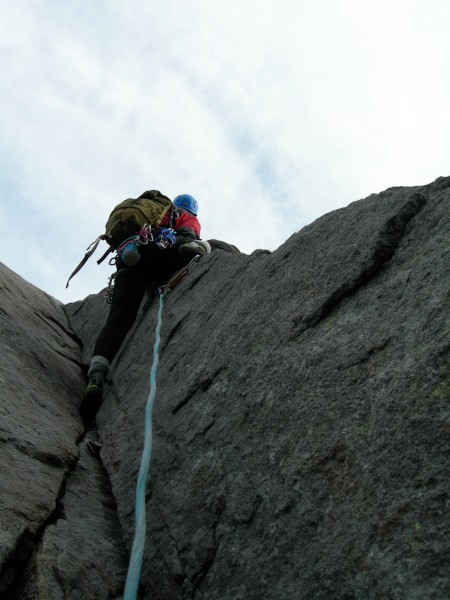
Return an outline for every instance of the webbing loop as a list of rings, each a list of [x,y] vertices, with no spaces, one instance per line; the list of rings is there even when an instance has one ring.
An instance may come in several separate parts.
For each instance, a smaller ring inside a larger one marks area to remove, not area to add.
[[[159,351],[161,326],[162,322],[163,295],[160,289],[159,298],[160,298],[155,337],[155,342],[153,352],[153,362],[150,374],[150,390],[147,402],[145,414],[144,435],[144,445],[137,482],[136,491],[135,516],[135,528],[134,539],[130,559],[124,593],[124,600],[134,600],[136,599],[140,581],[146,534],[146,511],[145,500],[147,480],[151,457],[152,447],[152,416],[154,401],[156,393],[156,376],[159,359]]]

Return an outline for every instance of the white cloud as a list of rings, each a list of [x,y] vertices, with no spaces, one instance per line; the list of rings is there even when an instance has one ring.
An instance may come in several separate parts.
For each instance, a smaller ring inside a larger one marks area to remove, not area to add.
[[[450,155],[448,102],[450,45],[447,33],[450,7],[444,0],[353,0],[309,2],[299,0],[243,1],[169,0],[163,3],[106,1],[60,3],[21,0],[1,6],[0,33],[0,74],[4,91],[0,103],[0,153],[3,163],[0,232],[3,242],[2,262],[63,302],[95,292],[106,283],[106,274],[91,261],[65,292],[64,281],[91,241],[99,234],[114,203],[153,187],[171,196],[187,191],[198,197],[204,236],[224,239],[249,252],[258,247],[275,248],[293,232],[323,213],[390,186],[423,184],[448,173]],[[27,234],[18,259],[15,241],[19,230]]]

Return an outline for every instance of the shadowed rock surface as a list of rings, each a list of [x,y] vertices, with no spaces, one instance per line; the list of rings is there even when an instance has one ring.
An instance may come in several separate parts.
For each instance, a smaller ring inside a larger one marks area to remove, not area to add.
[[[216,252],[204,257],[164,301],[160,362],[153,425],[154,442],[147,505],[147,542],[142,581],[142,598],[162,600],[315,599],[333,600],[446,599],[450,593],[449,493],[450,375],[450,178],[440,178],[430,185],[387,190],[328,214],[301,230],[274,252],[257,251],[250,255]],[[3,267],[0,272],[2,365],[1,476],[0,592],[18,600],[120,598],[134,531],[134,495],[143,442],[143,428],[158,302],[141,314],[114,363],[97,423],[102,448],[98,459],[86,451],[77,410],[85,383],[84,369],[108,308],[101,293],[64,307]]]
[[[25,281],[0,263],[0,351],[3,358],[0,362],[1,401],[0,406],[0,598],[20,598],[50,600],[64,598],[120,598],[127,561],[118,524],[115,505],[108,478],[98,460],[88,455],[79,441],[83,431],[77,409],[86,384],[81,362],[80,341],[72,331],[63,308],[58,302]]]

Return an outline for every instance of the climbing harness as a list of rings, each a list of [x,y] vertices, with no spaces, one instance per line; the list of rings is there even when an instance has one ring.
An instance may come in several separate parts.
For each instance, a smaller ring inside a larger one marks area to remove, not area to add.
[[[152,450],[152,415],[156,392],[156,377],[159,360],[159,350],[161,335],[163,300],[189,272],[201,256],[197,255],[179,272],[165,285],[158,288],[159,298],[159,306],[153,353],[153,362],[150,374],[150,389],[145,411],[144,434],[144,443],[136,489],[135,514],[135,531],[125,587],[123,600],[136,600],[140,581],[145,544],[146,532],[146,506],[145,502],[147,482]]]
[[[111,265],[116,264],[118,256],[122,260],[124,264],[130,267],[136,264],[140,258],[139,247],[147,245],[150,241],[162,249],[170,247],[176,242],[176,234],[172,229],[166,228],[158,229],[155,238],[151,226],[144,225],[138,233],[125,239],[118,247],[116,252],[116,256],[109,261]]]
[[[127,267],[133,267],[140,259],[139,247],[146,245],[151,242],[163,249],[165,249],[173,245],[176,240],[176,232],[172,229],[166,228],[160,229],[155,238],[151,226],[145,225],[141,228],[138,234],[132,236],[123,241],[121,245],[117,248],[115,256],[108,261],[111,266],[116,265],[119,257]],[[104,298],[107,303],[111,304],[112,300],[115,280],[117,276],[123,269],[119,269],[108,278],[108,284]]]

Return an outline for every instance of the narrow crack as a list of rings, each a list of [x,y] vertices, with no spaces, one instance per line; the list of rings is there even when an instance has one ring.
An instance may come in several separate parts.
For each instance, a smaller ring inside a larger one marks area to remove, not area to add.
[[[290,339],[295,340],[307,330],[315,327],[331,313],[345,298],[353,295],[375,277],[380,270],[393,256],[404,234],[407,224],[415,217],[426,202],[426,198],[422,194],[417,192],[403,206],[397,214],[387,221],[379,234],[371,257],[361,268],[360,272],[333,292],[329,296],[315,312],[305,320],[301,317],[293,319],[294,331]]]
[[[174,415],[182,408],[188,404],[198,391],[204,392],[208,390],[216,378],[222,371],[225,368],[221,367],[216,369],[213,374],[208,376],[199,383],[194,383],[190,388],[185,396],[174,406],[172,410],[172,414]]]
[[[226,477],[225,480],[225,490],[220,503],[217,509],[216,519],[211,526],[210,530],[212,530],[213,540],[213,547],[211,555],[205,562],[200,570],[195,576],[193,583],[193,588],[191,598],[194,599],[197,594],[201,592],[200,588],[201,584],[207,576],[214,564],[219,549],[220,543],[217,537],[217,529],[220,523],[223,514],[226,508],[226,500],[228,493],[228,487]]]
[[[203,436],[215,425],[216,421],[216,419],[214,418],[204,426],[200,431],[195,434],[197,436]]]
[[[58,585],[60,597],[63,598],[65,597],[64,590],[64,580],[57,566],[58,565],[52,565],[52,572],[54,576],[54,579]]]
[[[213,546],[209,556],[193,575],[189,576],[184,566],[183,561],[177,540],[170,528],[168,523],[162,514],[163,527],[166,529],[171,540],[179,563],[179,573],[171,573],[178,586],[191,596],[191,598],[198,597],[199,593],[203,597],[201,590],[199,588],[202,582],[208,574],[215,561],[220,543],[217,538],[217,529],[220,523],[223,514],[226,508],[226,499],[228,492],[227,480],[224,477],[225,487],[224,492],[220,497],[215,516],[215,518],[208,531],[212,531],[213,541]],[[188,582],[189,591],[186,587],[185,582]]]
[[[186,319],[186,317],[182,317],[171,329],[167,336],[166,337],[165,341],[164,348],[166,348],[179,329],[180,329]]]
[[[65,460],[57,455],[47,451],[42,451],[17,439],[6,439],[6,443],[13,446],[24,455],[39,462],[59,469],[64,468],[67,463]],[[69,463],[69,466],[74,460],[78,461],[78,457],[74,457]]]
[[[62,352],[56,349],[53,349],[55,353],[59,355],[66,360],[74,364],[81,369],[83,369],[84,365],[82,361],[79,361],[74,358],[70,356],[68,356]]]
[[[111,394],[119,410],[122,414],[126,414],[126,410],[122,409],[120,397],[117,391],[113,382],[113,381],[106,382],[109,384],[109,391]]]
[[[27,528],[18,540],[16,546],[2,566],[0,574],[0,598],[7,598],[11,600],[21,600],[24,584],[28,578],[24,575],[34,572],[32,562],[43,542],[44,537],[48,527],[55,524],[62,519],[66,519],[64,507],[64,499],[70,478],[76,470],[81,457],[81,451],[68,465],[55,499],[55,507],[38,529],[34,533]],[[97,459],[108,483],[111,496],[110,508],[114,508],[117,514],[117,501],[114,495],[108,471],[103,464],[99,454],[91,452]],[[83,443],[87,444],[88,433],[92,435],[94,430],[83,431],[77,442],[78,448]],[[62,590],[64,581],[59,574],[56,565],[52,566],[55,578]],[[112,600],[122,598],[122,594],[111,596]],[[59,461],[53,460],[52,464],[58,465]],[[122,542],[125,549],[125,543],[122,536]],[[98,434],[95,427],[95,436]],[[106,585],[110,584],[105,581]]]
[[[85,300],[77,301],[80,303],[76,310],[74,310],[69,316],[67,309],[68,304],[72,304],[73,303],[69,303],[65,305],[61,305],[69,321],[70,322],[72,318],[78,314],[84,307],[87,301],[88,297],[84,299]]]
[[[189,402],[195,395],[198,390],[198,386],[195,386],[195,387],[191,389],[185,397],[173,407],[172,412],[174,416],[178,411],[189,403]]]
[[[172,573],[175,582],[181,587],[185,579],[189,579],[185,570],[182,562],[178,545],[177,541],[170,528],[163,514],[162,516],[163,523],[168,532],[170,538],[173,544],[180,567],[181,572],[180,574]]]
[[[60,330],[68,337],[72,339],[75,343],[81,347],[83,346],[82,340],[70,329],[66,329],[58,320],[51,315],[47,314],[43,315],[42,313],[37,310],[33,310],[34,314],[40,319],[48,326],[49,326],[55,331],[59,332]],[[65,312],[64,313],[68,319],[69,326],[70,325],[70,321]],[[53,326],[56,325],[56,328]]]
[[[47,527],[57,522],[60,518],[64,518],[64,512],[62,501],[65,494],[68,480],[70,476],[74,471],[79,461],[79,455],[68,464],[68,465],[56,496],[54,509],[34,532],[27,528],[18,539],[15,547],[3,564],[0,573],[0,597],[13,600],[21,598],[19,592],[23,583],[22,577],[29,563],[33,556],[35,550],[41,543]]]
[[[336,370],[341,370],[350,368],[364,363],[371,359],[374,355],[382,351],[387,347],[391,340],[391,337],[389,336],[378,344],[374,345],[365,352],[364,355],[352,361],[338,366]]]
[[[209,270],[209,269],[199,275],[194,279],[193,279],[188,288],[187,291],[191,291],[198,283]]]

